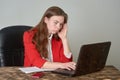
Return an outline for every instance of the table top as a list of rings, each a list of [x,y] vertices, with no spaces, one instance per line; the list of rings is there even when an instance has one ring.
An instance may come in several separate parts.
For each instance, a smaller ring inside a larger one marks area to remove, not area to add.
[[[20,67],[0,67],[0,80],[63,80],[61,79],[68,80],[120,80],[120,71],[113,66],[106,66],[103,70],[93,73],[85,75],[73,77],[63,76],[65,75],[56,74],[49,72],[45,72],[45,76],[44,76],[41,78],[36,79],[31,77],[32,74],[34,74],[34,73],[30,73],[28,74],[24,73],[18,69]]]

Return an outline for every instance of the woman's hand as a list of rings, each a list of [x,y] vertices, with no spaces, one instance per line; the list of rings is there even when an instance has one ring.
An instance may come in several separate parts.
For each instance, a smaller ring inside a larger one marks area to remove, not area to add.
[[[58,34],[62,41],[64,50],[64,55],[71,55],[70,54],[71,52],[68,41],[67,36],[67,29],[68,31],[67,26],[68,28],[67,24],[64,24],[62,29]],[[66,56],[66,57],[67,57],[68,56]],[[71,57],[72,56],[70,56],[70,57]],[[69,62],[69,64],[70,64],[70,63]]]
[[[58,68],[70,70],[75,70],[76,66],[76,63],[74,62],[68,62],[64,63],[56,62],[45,62],[45,63],[42,68],[54,69],[58,69]]]
[[[65,62],[67,63],[62,63],[60,68],[70,70],[75,70],[76,66],[76,63],[74,62]]]
[[[62,40],[67,38],[67,24],[64,24],[63,27],[59,33],[58,31],[58,35]]]

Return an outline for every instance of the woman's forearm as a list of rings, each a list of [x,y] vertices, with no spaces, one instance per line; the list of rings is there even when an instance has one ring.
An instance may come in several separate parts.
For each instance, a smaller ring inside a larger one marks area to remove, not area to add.
[[[55,69],[56,69],[61,67],[61,63],[57,62],[45,62],[42,68]]]
[[[66,38],[64,39],[62,39],[64,51],[64,55],[69,58],[71,57],[71,53],[70,46],[69,47],[68,39]]]
[[[71,69],[75,70],[76,66],[75,68],[76,63],[74,62],[61,63],[59,62],[45,62],[43,66],[43,67],[40,68],[51,69],[55,69],[59,68],[71,70]]]

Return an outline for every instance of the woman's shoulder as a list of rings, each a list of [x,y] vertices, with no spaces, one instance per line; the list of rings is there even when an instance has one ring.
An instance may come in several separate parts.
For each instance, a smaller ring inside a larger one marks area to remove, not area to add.
[[[37,31],[37,29],[35,28],[28,30],[23,33],[25,34],[34,35]]]
[[[29,30],[28,30],[24,32],[24,36],[33,37],[37,31],[38,30],[34,28]]]

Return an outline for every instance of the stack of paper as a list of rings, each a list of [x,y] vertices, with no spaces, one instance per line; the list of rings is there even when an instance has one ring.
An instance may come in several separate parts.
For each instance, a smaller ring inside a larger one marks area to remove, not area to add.
[[[38,72],[49,71],[53,71],[55,69],[44,69],[36,67],[22,67],[24,68],[19,68],[22,72],[27,73]]]

